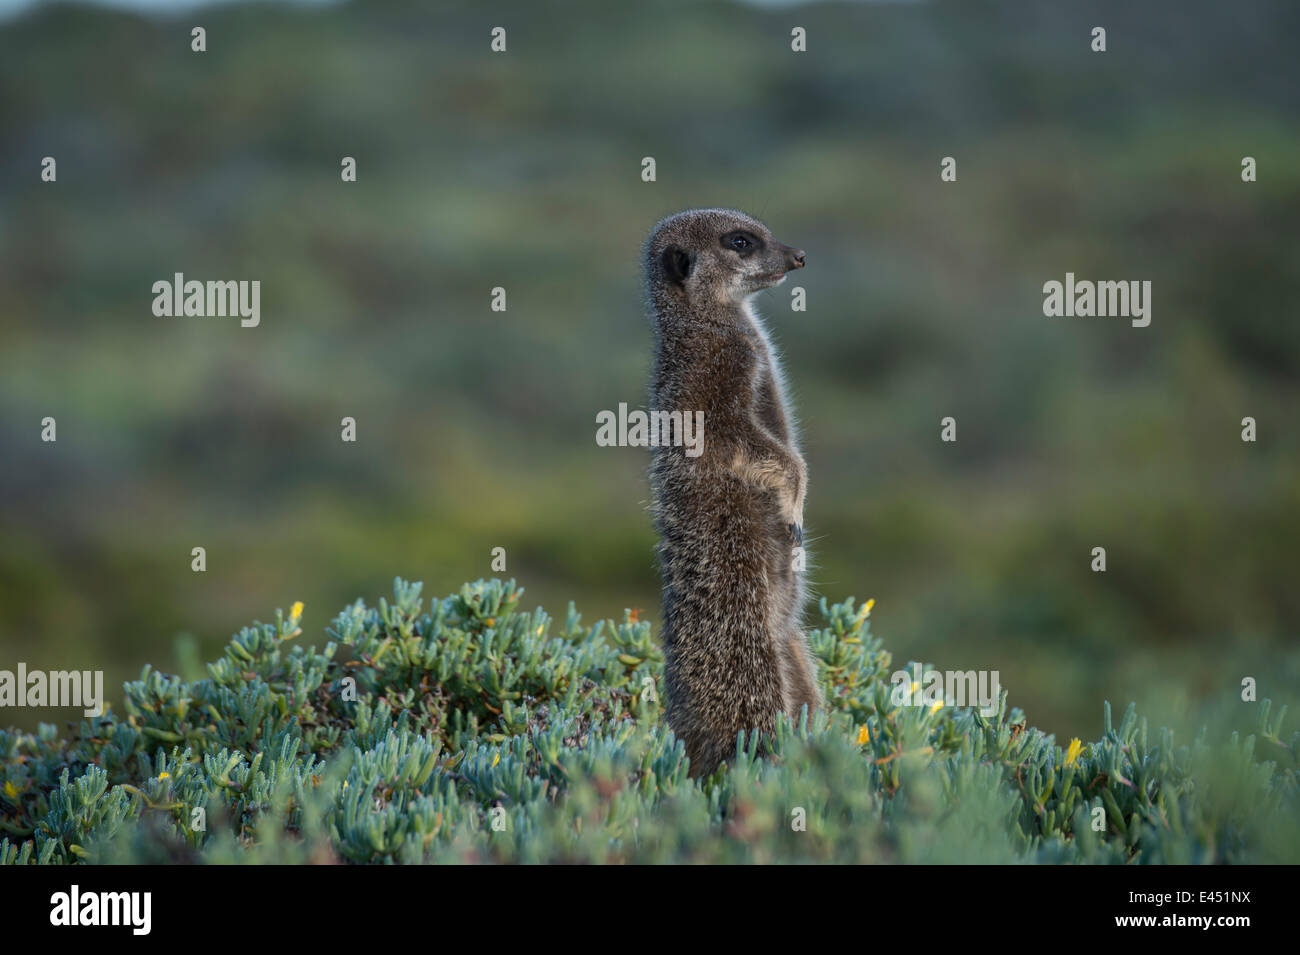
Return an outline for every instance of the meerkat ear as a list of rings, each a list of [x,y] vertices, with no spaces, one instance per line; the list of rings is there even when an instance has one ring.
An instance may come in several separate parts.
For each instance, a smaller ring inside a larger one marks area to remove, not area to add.
[[[695,262],[695,256],[688,253],[679,246],[673,245],[666,248],[662,254],[661,261],[666,277],[672,282],[679,285],[683,285],[692,272]]]

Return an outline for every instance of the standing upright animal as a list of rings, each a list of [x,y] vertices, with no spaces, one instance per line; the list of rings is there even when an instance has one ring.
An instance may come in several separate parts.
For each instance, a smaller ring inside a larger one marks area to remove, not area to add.
[[[795,549],[801,547],[807,472],[798,448],[778,359],[750,300],[759,291],[780,284],[791,270],[805,267],[805,252],[777,242],[763,222],[727,208],[682,211],[657,223],[644,248],[647,297],[657,336],[650,397],[650,413],[703,414],[703,447],[691,451],[661,441],[654,447],[650,475],[662,578],[666,722],[684,743],[693,775],[707,774],[735,753],[738,732],[771,732],[781,711],[798,718],[803,707],[818,708],[823,702],[801,618],[806,593]]]

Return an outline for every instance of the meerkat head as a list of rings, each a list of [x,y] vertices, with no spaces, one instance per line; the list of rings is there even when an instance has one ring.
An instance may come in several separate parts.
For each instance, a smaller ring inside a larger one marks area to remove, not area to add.
[[[701,209],[684,211],[664,219],[654,229],[646,245],[646,266],[649,285],[691,302],[739,303],[760,290],[780,284],[789,271],[804,267],[805,252],[777,241],[763,223],[741,212],[725,209]]]

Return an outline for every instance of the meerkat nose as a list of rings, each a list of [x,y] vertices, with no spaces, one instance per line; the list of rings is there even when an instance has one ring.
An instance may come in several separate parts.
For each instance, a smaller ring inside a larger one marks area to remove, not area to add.
[[[787,249],[786,253],[787,263],[793,269],[803,268],[805,265],[805,254],[803,250],[795,249]]]

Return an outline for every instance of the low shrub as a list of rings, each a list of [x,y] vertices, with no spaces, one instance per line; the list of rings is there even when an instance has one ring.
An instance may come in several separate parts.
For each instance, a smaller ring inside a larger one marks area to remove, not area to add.
[[[649,625],[629,612],[623,621],[584,626],[572,605],[561,621],[518,609],[522,591],[513,581],[478,581],[422,610],[421,585],[396,581],[394,599],[369,609],[359,601],[334,618],[323,650],[303,645],[300,606],[236,633],[205,678],[190,682],[146,668],[125,687],[123,712],[83,721],[64,738],[44,723],[36,733],[0,730],[0,861],[8,863],[865,862],[1187,863],[1300,861],[1300,803],[1296,759],[1300,733],[1281,738],[1284,714],[1261,702],[1255,736],[1206,731],[1180,745],[1168,729],[1151,730],[1132,705],[1116,724],[1107,705],[1101,738],[1064,747],[1028,724],[1002,691],[994,716],[954,705],[894,705],[890,655],[870,632],[870,605],[821,603],[822,624],[810,634],[826,690],[828,709],[796,724],[784,719],[771,740],[739,739],[736,758],[707,779],[691,780],[681,746],[661,723],[657,691],[663,658]]]

